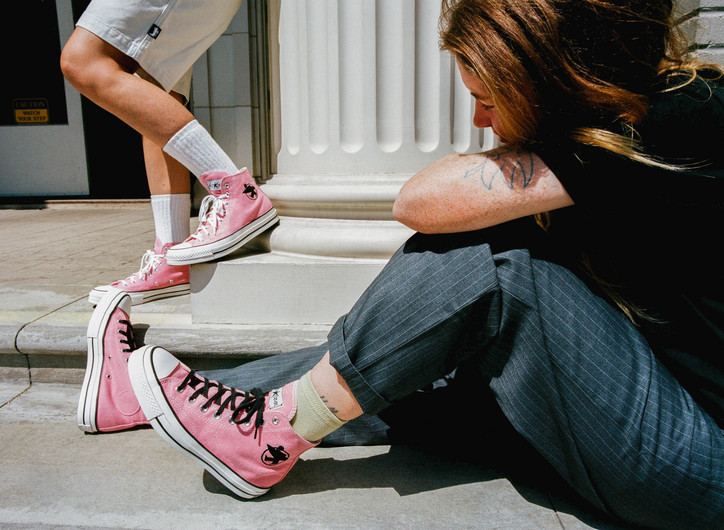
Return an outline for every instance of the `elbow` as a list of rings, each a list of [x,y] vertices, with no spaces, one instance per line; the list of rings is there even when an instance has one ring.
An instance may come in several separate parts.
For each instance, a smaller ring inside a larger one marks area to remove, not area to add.
[[[426,233],[434,233],[436,232],[429,222],[426,223],[424,209],[420,207],[420,203],[411,198],[408,194],[400,193],[393,205],[393,216],[395,220],[417,232]]]
[[[412,228],[409,223],[412,221],[410,208],[407,200],[400,194],[395,200],[393,204],[392,213],[395,220],[408,227]]]
[[[393,216],[395,220],[404,224],[404,220],[405,220],[408,214],[408,206],[405,200],[403,199],[401,194],[396,197],[396,198],[393,204],[392,211]]]

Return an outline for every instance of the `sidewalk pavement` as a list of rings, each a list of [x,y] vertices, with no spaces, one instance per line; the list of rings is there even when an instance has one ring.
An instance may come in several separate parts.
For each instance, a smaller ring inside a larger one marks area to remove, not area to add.
[[[87,435],[77,429],[75,414],[85,363],[85,330],[93,308],[85,300],[91,287],[124,277],[138,270],[141,256],[154,243],[153,219],[148,201],[93,203],[53,201],[41,209],[0,209],[0,237],[4,250],[0,258],[0,461],[0,528],[214,528],[394,528],[613,529],[622,528],[587,507],[560,480],[506,473],[456,457],[403,446],[317,448],[307,452],[285,480],[259,499],[244,502],[231,494],[199,466],[163,442],[150,428],[105,435]],[[202,326],[192,324],[189,295],[136,306],[131,314],[141,342],[161,344],[199,368],[223,366],[322,342],[328,329],[323,326],[304,326],[282,335],[277,328],[258,326]]]

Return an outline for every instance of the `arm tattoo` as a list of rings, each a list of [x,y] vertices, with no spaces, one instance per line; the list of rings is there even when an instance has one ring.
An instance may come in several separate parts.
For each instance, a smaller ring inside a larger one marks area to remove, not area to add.
[[[533,180],[535,169],[534,155],[530,152],[505,148],[501,148],[485,153],[485,159],[475,167],[465,172],[462,178],[478,177],[486,189],[491,190],[496,180],[499,180],[510,189],[518,187],[527,188]]]

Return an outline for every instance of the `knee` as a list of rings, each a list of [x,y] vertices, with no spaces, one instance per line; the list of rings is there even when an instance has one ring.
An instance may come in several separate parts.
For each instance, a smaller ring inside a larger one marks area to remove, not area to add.
[[[60,63],[61,71],[68,81],[82,94],[92,99],[106,87],[112,86],[120,73],[132,73],[137,69],[137,64],[118,50],[87,31],[78,28],[71,36],[61,52]]]
[[[74,40],[70,39],[62,51],[60,58],[60,68],[65,78],[80,92],[85,94],[91,85],[93,76],[93,70],[90,59],[86,50]]]

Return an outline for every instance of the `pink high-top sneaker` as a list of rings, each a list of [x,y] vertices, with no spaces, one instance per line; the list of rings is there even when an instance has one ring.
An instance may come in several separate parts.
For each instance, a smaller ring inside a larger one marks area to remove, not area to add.
[[[200,180],[210,193],[202,202],[199,215],[199,226],[196,232],[183,242],[170,248],[166,256],[169,264],[177,265],[207,262],[225,256],[240,247],[278,222],[277,213],[268,197],[264,194],[246,169],[238,174],[231,176],[221,171],[212,171],[201,176]]]
[[[134,353],[129,362],[129,377],[143,410],[158,434],[183,453],[195,459],[233,492],[244,498],[258,497],[284,478],[303,452],[317,445],[300,438],[289,424],[296,412],[296,381],[264,395],[257,388],[245,393],[199,376],[162,348],[147,345]]]
[[[140,270],[124,280],[119,280],[109,285],[95,287],[89,294],[88,300],[92,305],[97,305],[103,296],[112,288],[116,288],[126,292],[130,295],[132,304],[137,305],[155,300],[188,294],[190,290],[190,266],[172,266],[167,263],[166,256],[167,251],[174,243],[162,245],[157,239],[153,251],[148,250],[142,258]]]
[[[104,432],[115,431],[148,424],[131,386],[128,375],[128,360],[132,351],[136,348],[132,326],[129,319],[131,300],[129,294],[114,288],[110,288],[105,296],[101,299],[93,313],[88,327],[87,338],[88,345],[87,366],[78,405],[77,420],[80,429],[87,432]]]

